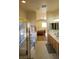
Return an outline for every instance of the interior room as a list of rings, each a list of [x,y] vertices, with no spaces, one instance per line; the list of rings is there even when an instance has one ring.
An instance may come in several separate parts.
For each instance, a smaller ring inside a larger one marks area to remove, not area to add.
[[[59,0],[19,0],[19,59],[59,59]]]

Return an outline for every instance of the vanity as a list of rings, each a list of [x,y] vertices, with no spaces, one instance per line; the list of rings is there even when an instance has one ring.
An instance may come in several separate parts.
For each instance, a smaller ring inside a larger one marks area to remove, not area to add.
[[[53,31],[49,31],[48,36],[48,43],[55,49],[57,54],[60,52],[58,52],[59,50],[59,32],[55,31],[57,32]],[[57,35],[58,35],[58,36],[57,37]]]

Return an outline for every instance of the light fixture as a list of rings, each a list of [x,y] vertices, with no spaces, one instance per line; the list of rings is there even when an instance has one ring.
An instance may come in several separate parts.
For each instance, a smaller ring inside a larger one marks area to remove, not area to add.
[[[35,19],[40,20],[46,20],[47,18],[47,8],[45,4],[43,4],[37,11],[37,18]]]
[[[26,3],[26,1],[24,0],[21,1],[22,3]]]

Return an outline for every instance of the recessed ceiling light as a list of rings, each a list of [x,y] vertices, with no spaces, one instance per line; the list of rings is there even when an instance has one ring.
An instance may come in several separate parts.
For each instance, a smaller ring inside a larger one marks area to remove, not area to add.
[[[26,1],[24,0],[21,1],[22,3],[26,3]]]

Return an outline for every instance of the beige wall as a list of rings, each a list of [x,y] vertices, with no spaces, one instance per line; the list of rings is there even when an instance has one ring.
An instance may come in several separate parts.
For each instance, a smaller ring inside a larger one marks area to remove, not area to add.
[[[59,19],[59,10],[57,10],[53,12],[47,12],[47,21],[49,22],[53,22],[54,20]]]
[[[52,20],[58,18],[59,18],[59,10],[57,10],[53,12],[47,12],[47,20]]]
[[[37,31],[42,29],[42,28],[41,25],[42,27],[42,22],[40,21],[36,21],[36,27]]]
[[[27,15],[26,13],[27,16],[26,16],[29,21],[37,20],[36,19],[36,12],[32,11],[27,11]]]
[[[22,8],[19,8],[19,19],[20,17],[19,21],[22,22],[27,22],[26,13]]]
[[[26,13],[21,7],[19,10],[19,17],[22,18],[26,19]]]
[[[28,22],[32,21],[36,19],[36,13],[33,11],[27,11],[23,10],[20,6],[19,13],[19,18],[23,19],[20,21],[24,21]]]

